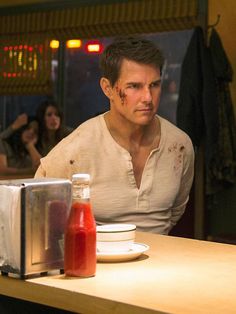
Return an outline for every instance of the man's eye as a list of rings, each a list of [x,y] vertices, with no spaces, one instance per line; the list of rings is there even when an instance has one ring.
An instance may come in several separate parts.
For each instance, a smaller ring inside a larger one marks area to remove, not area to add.
[[[150,88],[152,88],[159,87],[161,84],[161,82],[157,81],[159,82],[154,82],[150,84]]]
[[[128,87],[132,89],[137,89],[141,86],[138,84],[132,83],[134,84],[130,84]]]

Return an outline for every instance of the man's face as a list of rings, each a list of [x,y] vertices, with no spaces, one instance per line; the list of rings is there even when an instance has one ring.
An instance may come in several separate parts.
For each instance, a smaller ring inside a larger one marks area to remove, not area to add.
[[[133,61],[125,60],[122,62],[120,76],[118,80],[112,88],[110,100],[111,102],[111,110],[117,113],[130,122],[139,125],[146,125],[150,123],[154,117],[157,111],[160,99],[161,87],[161,81],[160,70],[150,65],[140,64]]]

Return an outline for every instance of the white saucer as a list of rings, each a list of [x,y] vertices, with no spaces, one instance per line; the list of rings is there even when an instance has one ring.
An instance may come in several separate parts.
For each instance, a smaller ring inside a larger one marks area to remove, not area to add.
[[[129,251],[121,252],[97,252],[97,261],[100,262],[119,262],[132,260],[137,258],[138,257],[143,253],[149,249],[149,246],[145,244],[139,243],[134,243]]]

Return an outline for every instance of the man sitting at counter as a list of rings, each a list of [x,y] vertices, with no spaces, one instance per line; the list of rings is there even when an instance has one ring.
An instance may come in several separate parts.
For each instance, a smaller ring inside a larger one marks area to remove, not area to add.
[[[100,82],[100,86],[110,102],[110,110],[85,122],[64,139],[45,157],[41,159],[41,163],[36,173],[35,177],[48,177],[71,178],[73,173],[89,173],[91,177],[91,202],[97,224],[114,223],[131,223],[136,224],[137,230],[163,234],[167,234],[180,218],[185,209],[193,179],[194,165],[194,153],[191,141],[187,134],[157,114],[161,91],[161,74],[164,60],[160,51],[151,41],[137,37],[118,39],[108,46],[101,55],[100,64],[102,75]]]

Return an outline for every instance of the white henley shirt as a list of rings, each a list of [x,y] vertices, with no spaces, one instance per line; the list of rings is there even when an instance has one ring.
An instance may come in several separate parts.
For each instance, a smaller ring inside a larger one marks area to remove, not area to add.
[[[176,223],[184,212],[193,180],[194,170],[194,153],[191,141],[187,134],[166,120],[159,116],[161,128],[161,137],[159,147],[151,151],[144,168],[141,181],[140,188],[137,187],[133,171],[132,158],[128,151],[119,145],[112,137],[105,123],[104,113],[85,122],[64,139],[45,157],[41,159],[41,164],[36,173],[35,177],[71,178],[74,173],[89,173],[91,177],[91,202],[97,224],[114,223],[131,223],[136,224],[138,230],[163,234],[167,234]]]

